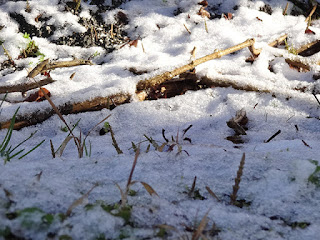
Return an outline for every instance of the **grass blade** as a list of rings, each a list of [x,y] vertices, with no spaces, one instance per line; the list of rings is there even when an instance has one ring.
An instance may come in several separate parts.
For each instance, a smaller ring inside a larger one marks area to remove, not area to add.
[[[43,144],[44,141],[45,143],[45,140],[42,140],[40,143],[26,153],[17,159],[21,159],[30,153]]]

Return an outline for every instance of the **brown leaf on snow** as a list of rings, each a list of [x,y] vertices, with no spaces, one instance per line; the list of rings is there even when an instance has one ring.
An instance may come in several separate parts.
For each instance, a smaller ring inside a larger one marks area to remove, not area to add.
[[[204,1],[199,2],[198,4],[204,6],[202,7],[207,7],[208,6],[208,2],[204,0]]]
[[[305,30],[305,34],[311,34],[315,35],[315,32],[311,30],[308,28]]]
[[[233,17],[232,13],[228,12],[227,14],[223,14],[224,18],[227,20],[231,20]]]
[[[42,91],[40,90],[39,90],[34,93],[30,95],[23,101],[28,102],[36,102],[34,101],[39,102],[45,100],[45,97]],[[42,88],[43,92],[44,90],[46,94],[47,94],[50,98],[51,94],[46,88]]]
[[[236,135],[246,135],[245,128],[246,124],[248,123],[248,119],[246,115],[246,111],[244,109],[240,109],[242,110],[237,111],[235,117],[230,119],[227,123],[227,126],[231,128],[235,131]]]
[[[137,47],[138,41],[140,39],[136,39],[134,40],[133,40],[128,43],[130,47],[135,46],[133,47]]]

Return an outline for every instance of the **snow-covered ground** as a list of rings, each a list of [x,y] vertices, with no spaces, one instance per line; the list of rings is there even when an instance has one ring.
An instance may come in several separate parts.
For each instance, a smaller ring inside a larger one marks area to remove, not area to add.
[[[0,1],[0,39],[18,67],[16,72],[9,68],[0,71],[0,87],[33,81],[26,78],[28,71],[37,65],[43,55],[36,58],[16,59],[30,41],[9,14],[16,13],[23,15],[27,22],[41,29],[43,22],[34,21],[41,14],[48,18],[45,23],[56,28],[49,38],[31,37],[41,53],[51,60],[88,59],[91,55],[94,65],[89,65],[55,69],[50,73],[55,82],[45,86],[50,92],[52,101],[57,105],[83,101],[118,93],[126,93],[132,96],[131,102],[115,108],[63,116],[71,126],[80,120],[74,131],[74,135],[85,134],[100,121],[111,114],[107,121],[111,126],[116,140],[123,153],[117,154],[110,133],[99,135],[103,123],[92,131],[86,141],[87,149],[91,143],[91,154],[80,159],[72,139],[68,144],[62,155],[52,159],[50,139],[56,150],[69,134],[62,130],[65,126],[56,114],[42,123],[13,132],[9,145],[15,146],[36,131],[35,135],[18,149],[28,150],[45,140],[41,146],[22,159],[13,158],[5,164],[4,156],[0,169],[0,239],[88,239],[197,239],[194,234],[203,218],[208,221],[202,232],[202,239],[317,239],[320,234],[320,200],[319,149],[320,139],[319,104],[311,91],[319,89],[313,75],[318,73],[319,52],[304,60],[312,69],[304,73],[290,68],[284,59],[294,56],[282,47],[274,48],[267,45],[284,34],[288,34],[287,44],[294,49],[320,38],[320,20],[314,20],[310,29],[316,34],[306,34],[305,16],[290,16],[293,6],[289,4],[288,15],[282,15],[287,1],[209,0],[207,9],[211,16],[211,20],[199,15],[200,0],[132,0],[100,15],[106,24],[116,23],[116,14],[121,10],[127,17],[129,22],[122,27],[131,40],[139,39],[137,47],[118,44],[115,51],[108,53],[101,47],[64,46],[51,43],[60,37],[87,30],[78,21],[80,17],[87,18],[99,8],[82,0],[79,16],[63,10],[66,1],[50,0],[29,0],[31,12],[26,12],[26,1]],[[247,84],[270,92],[244,91],[220,87],[187,92],[183,95],[150,101],[138,101],[135,96],[136,84],[140,81],[189,63],[192,59],[190,52],[196,47],[195,59],[243,42],[250,38],[256,39],[255,48],[262,48],[262,52],[253,64],[244,61],[251,55],[247,48],[230,55],[201,64],[196,69],[196,75],[236,82],[240,86]],[[20,93],[9,93],[1,108],[0,122],[8,121],[19,106],[19,114],[23,115],[51,108],[48,102],[18,102],[24,99]],[[157,192],[152,197],[140,183],[132,184],[126,208],[119,208],[121,195],[117,185],[125,189],[135,156],[131,143],[141,147],[132,180],[148,183]],[[241,145],[225,139],[235,133],[226,123],[241,109],[245,109],[249,122]],[[238,207],[230,204],[230,197],[243,153],[245,158],[237,200]],[[162,151],[157,151],[144,135],[156,141],[160,147],[164,142],[163,129],[170,142]],[[267,2],[272,7],[272,15],[260,10]],[[134,75],[129,68],[148,72],[142,75]],[[87,193],[92,190],[81,204],[72,204]],[[9,59],[0,48],[0,63]],[[233,13],[233,19],[221,18],[222,13]],[[189,194],[195,175],[197,179],[194,192]],[[0,133],[0,143],[8,131],[4,128]],[[266,141],[280,129],[280,134],[268,142]],[[213,197],[205,187],[210,188],[220,200]],[[183,131],[191,125],[190,129],[183,136]],[[127,218],[120,214],[132,214]],[[75,72],[74,79],[68,77]],[[274,72],[268,69],[270,64]],[[37,76],[36,81],[44,77]],[[296,90],[304,88],[304,92]]]

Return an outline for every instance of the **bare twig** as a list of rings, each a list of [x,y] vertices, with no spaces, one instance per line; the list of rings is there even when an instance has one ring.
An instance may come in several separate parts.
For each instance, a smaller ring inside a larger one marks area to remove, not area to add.
[[[320,102],[317,96],[315,95],[317,94],[313,94],[313,95],[320,106]]]
[[[255,40],[253,39],[249,39],[244,42],[224,50],[217,51],[211,54],[195,60],[190,63],[183,66],[175,69],[172,71],[161,74],[149,79],[139,81],[137,85],[137,92],[141,91],[146,90],[151,87],[162,83],[173,78],[174,77],[182,73],[192,69],[198,65],[207,61],[222,57],[223,56],[240,50],[246,47],[249,47],[254,45]]]
[[[307,22],[311,21],[311,18],[315,11],[317,7],[317,3],[313,8],[308,16],[305,20],[305,22]]]
[[[289,4],[288,1],[286,5],[286,6],[283,12],[283,15],[286,15],[287,13],[288,8]]]
[[[267,140],[264,142],[267,143],[271,141],[271,140],[281,133],[281,130],[279,130],[274,134]]]
[[[191,35],[191,31],[189,30],[185,24],[183,24],[187,32]]]
[[[82,65],[93,65],[93,64],[90,60],[78,59],[73,59],[75,60],[67,61],[59,61],[46,64],[44,68],[41,70],[44,71],[51,70],[56,68],[69,67],[77,66]]]
[[[282,43],[288,36],[289,35],[285,34],[279,37],[279,38],[274,41],[269,43],[268,45],[272,47],[274,47]]]
[[[10,54],[5,47],[3,43],[1,44],[5,54],[8,58],[8,60],[11,62],[9,63],[14,63],[14,62]]]
[[[123,93],[125,94],[117,94],[106,97],[99,97],[89,100],[81,102],[73,103],[69,103],[67,102],[57,107],[62,115],[72,114],[81,112],[94,111],[100,110],[104,108],[110,108],[114,106],[112,104],[110,107],[110,103],[111,99],[115,104],[122,104],[129,101],[131,95]],[[34,125],[40,123],[44,121],[50,117],[55,114],[55,111],[51,109],[42,109],[41,111],[37,110],[28,114],[24,116],[18,116],[14,125],[14,129],[20,129],[27,126]],[[10,120],[8,121],[0,123],[1,129],[8,128],[10,125]]]
[[[0,94],[2,94],[8,92],[8,93],[15,92],[22,92],[22,93],[32,89],[38,88],[40,84],[41,87],[48,84],[55,82],[51,77],[49,77],[39,81],[38,84],[33,82],[29,82],[27,83],[14,85],[8,86],[0,86]]]

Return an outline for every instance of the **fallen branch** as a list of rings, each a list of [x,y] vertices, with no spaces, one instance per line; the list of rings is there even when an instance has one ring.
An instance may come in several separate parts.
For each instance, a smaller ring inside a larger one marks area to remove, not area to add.
[[[320,40],[317,40],[310,43],[306,44],[302,46],[298,49],[296,51],[298,55],[305,57],[310,56],[320,51]]]
[[[240,84],[237,82],[233,80],[229,79],[218,79],[220,78],[212,79],[205,76],[201,78],[200,84],[206,85],[208,87],[231,87],[237,90],[251,91],[265,93],[272,93],[271,90],[267,89],[262,89],[253,85],[249,84]]]
[[[50,59],[47,59],[37,65],[27,76],[29,78],[33,78],[39,74],[43,72],[57,68],[68,67],[70,67],[82,65],[93,65],[93,63],[89,60],[80,59],[76,59],[69,61],[59,61],[50,63],[49,60]]]
[[[30,82],[22,84],[13,85],[9,86],[0,86],[0,94],[6,93],[17,92],[21,92],[23,93],[28,91],[29,90],[33,89],[38,88],[38,84],[41,86],[42,86],[55,82],[51,77],[48,77],[37,82],[39,83]]]
[[[169,71],[146,80],[142,80],[138,82],[136,89],[137,93],[146,90],[151,87],[162,83],[173,78],[174,77],[180,74],[192,69],[198,65],[207,61],[222,57],[223,56],[240,50],[247,47],[252,47],[252,49],[255,42],[255,40],[253,39],[249,39],[244,42],[224,50],[217,51],[211,54],[195,60],[190,63],[178,68],[174,69],[173,71]]]
[[[42,72],[45,71],[51,70],[56,68],[69,67],[77,66],[82,65],[93,65],[93,64],[90,60],[78,59],[73,59],[75,60],[67,61],[59,61],[46,64],[42,70]]]
[[[103,108],[112,109],[116,106],[130,101],[130,94],[122,93],[124,94],[117,94],[106,97],[98,97],[93,99],[82,102],[74,103],[66,103],[57,107],[63,115],[80,113],[81,112],[95,111],[103,109]],[[40,111],[38,109],[32,113],[25,115],[16,117],[16,120],[14,125],[14,129],[21,129],[21,128],[37,124],[42,122],[46,120],[55,114],[55,111],[51,108],[47,108]],[[0,123],[0,129],[4,129],[10,126],[10,120],[5,122]]]

